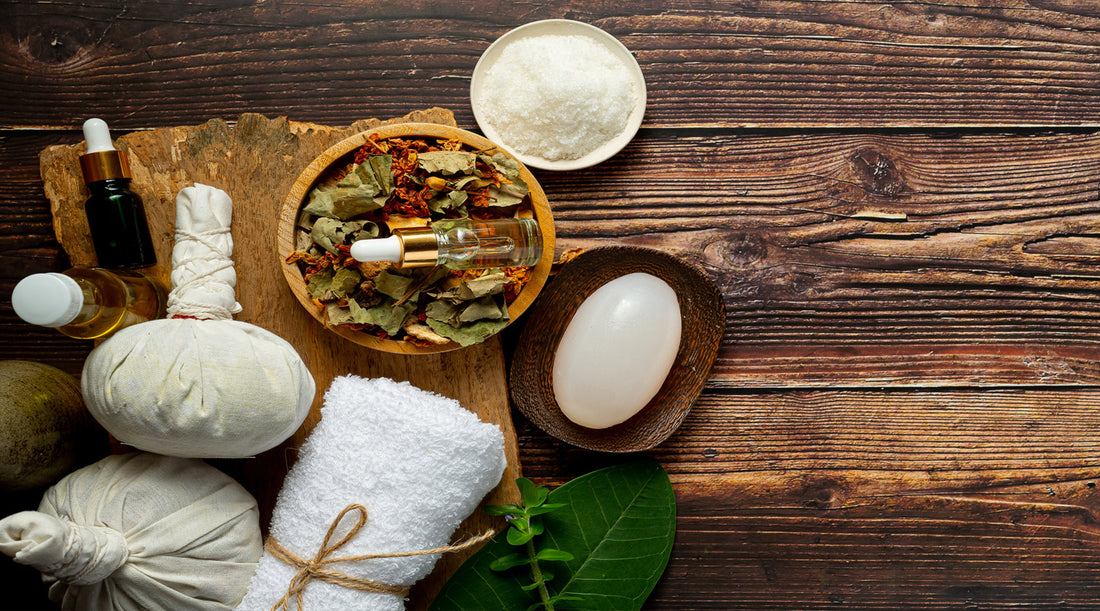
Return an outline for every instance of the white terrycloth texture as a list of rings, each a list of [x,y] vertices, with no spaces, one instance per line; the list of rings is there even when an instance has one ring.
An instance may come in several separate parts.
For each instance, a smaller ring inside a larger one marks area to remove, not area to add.
[[[355,539],[335,553],[333,557],[431,549],[447,545],[456,528],[499,481],[506,466],[503,435],[496,425],[484,423],[455,401],[386,378],[370,379],[347,376],[336,379],[326,394],[320,421],[300,450],[298,460],[288,474],[274,509],[269,535],[300,558],[311,559],[316,554],[333,519],[350,503],[365,505],[369,520]],[[398,596],[357,591],[314,579],[305,587],[304,604],[306,610],[401,610],[405,602]],[[440,554],[336,564],[326,568],[353,576],[393,585],[411,585],[431,572]],[[285,593],[296,570],[265,551],[239,611],[268,611]],[[355,521],[348,517],[332,541],[338,540]]]
[[[176,197],[176,215],[175,242],[172,254],[171,291],[168,296],[167,311],[169,317],[189,317],[226,320],[243,309],[235,298],[236,277],[232,259],[233,242],[230,232],[232,213],[232,201],[223,190],[197,183],[192,187],[183,188]]]
[[[217,611],[231,609],[242,597],[263,549],[256,500],[230,477],[201,461],[138,453],[111,456],[70,474],[47,491],[37,512],[21,512],[0,520],[0,551],[40,570],[50,586],[49,597],[68,611],[143,611],[151,609],[171,609],[175,611]]]
[[[209,458],[247,458],[274,447],[292,435],[307,416],[315,394],[314,379],[292,346],[280,337],[249,323],[227,320],[160,319],[123,328],[94,349],[85,361],[81,381],[84,402],[97,421],[119,441],[145,451],[175,456]]]
[[[231,319],[231,313],[241,310],[235,299],[229,226],[233,203],[223,191],[202,184],[183,189],[177,198],[177,241],[173,251],[173,290],[168,302],[178,315],[192,315],[205,320],[187,318],[154,320],[124,328],[97,346],[85,361],[81,382],[85,403],[98,422],[120,441],[142,450],[174,456],[206,458],[242,458],[271,449],[289,437],[305,419],[316,392],[314,379],[293,347],[283,339],[259,327]]]

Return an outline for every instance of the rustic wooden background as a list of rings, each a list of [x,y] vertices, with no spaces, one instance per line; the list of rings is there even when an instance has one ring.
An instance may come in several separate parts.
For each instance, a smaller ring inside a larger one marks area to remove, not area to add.
[[[507,29],[541,18],[571,18],[602,26],[635,52],[647,80],[649,104],[641,132],[622,154],[588,171],[537,174],[552,203],[560,249],[610,244],[648,245],[702,264],[726,295],[727,332],[707,389],[678,433],[651,452],[673,476],[679,507],[677,542],[667,571],[646,606],[651,609],[1100,608],[1100,351],[1100,3],[1069,0],[938,0],[899,2],[641,0],[634,2],[352,1],[86,2],[8,0],[0,12],[0,357],[43,361],[77,373],[91,345],[17,322],[6,299],[21,276],[68,265],[54,239],[36,156],[47,145],[78,142],[83,118],[103,116],[116,132],[190,124],[252,112],[336,126],[440,105],[454,111],[459,127],[476,129],[468,99],[469,76],[481,52]],[[524,474],[551,485],[618,459],[558,444],[515,414]],[[0,578],[9,583],[0,607],[29,608],[42,603],[34,575],[4,562]],[[36,504],[33,494],[4,498],[8,509]]]

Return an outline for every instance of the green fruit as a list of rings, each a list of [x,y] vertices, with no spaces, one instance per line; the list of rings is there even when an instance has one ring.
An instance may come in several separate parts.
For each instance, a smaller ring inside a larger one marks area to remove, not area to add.
[[[74,377],[52,366],[29,361],[8,360],[0,362],[0,490],[14,491],[45,487],[85,463],[106,453],[106,434],[85,408],[78,382]]]

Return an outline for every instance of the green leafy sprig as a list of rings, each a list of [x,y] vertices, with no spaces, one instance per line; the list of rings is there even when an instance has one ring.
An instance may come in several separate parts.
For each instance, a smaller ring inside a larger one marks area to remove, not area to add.
[[[554,611],[556,602],[566,600],[581,600],[579,596],[561,595],[551,595],[546,584],[553,579],[553,575],[545,570],[539,561],[571,561],[575,556],[567,551],[548,547],[537,549],[534,540],[536,536],[543,534],[545,527],[540,517],[566,505],[562,503],[547,503],[549,490],[521,477],[516,480],[521,494],[521,505],[511,504],[485,506],[484,511],[491,515],[504,517],[509,525],[506,538],[510,545],[522,547],[523,551],[496,558],[488,567],[494,571],[504,571],[529,564],[532,583],[521,588],[525,591],[537,590],[541,600],[528,607],[528,611],[542,607],[549,611]]]

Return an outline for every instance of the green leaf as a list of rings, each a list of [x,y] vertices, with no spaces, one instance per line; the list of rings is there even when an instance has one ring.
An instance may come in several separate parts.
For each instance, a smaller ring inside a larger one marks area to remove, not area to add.
[[[563,503],[567,506],[542,517],[547,531],[535,543],[574,554],[574,559],[554,564],[558,578],[551,594],[563,601],[583,597],[584,609],[639,610],[666,568],[675,532],[675,498],[667,475],[656,461],[642,460],[599,470],[577,478],[550,492],[548,498],[551,503]],[[539,603],[537,594],[521,589],[530,581],[522,571],[499,573],[489,570],[488,566],[495,558],[515,553],[507,541],[499,537],[486,544],[465,562],[445,585],[429,608],[437,610],[457,610],[511,611]]]
[[[498,558],[493,561],[489,566],[490,570],[497,571],[503,571],[518,566],[529,564],[530,560],[526,554],[515,553],[511,555]]]
[[[549,490],[543,487],[537,486],[527,478],[521,477],[516,480],[518,488],[520,492],[523,505],[529,509],[540,505],[545,502],[549,494]]]
[[[574,555],[565,551],[551,548],[547,548],[539,551],[536,555],[536,560],[555,561],[569,561],[574,559]]]
[[[537,534],[530,529],[523,530],[512,528],[507,531],[506,539],[508,543],[513,546],[524,545]]]
[[[506,504],[502,505],[489,505],[483,507],[483,511],[489,515],[495,516],[516,515],[520,515],[524,513],[524,509],[517,505],[513,504]]]
[[[529,508],[527,512],[530,516],[541,515],[559,509],[565,506],[565,504],[559,503],[545,503],[536,507]]]

